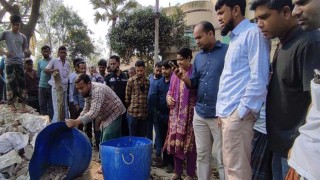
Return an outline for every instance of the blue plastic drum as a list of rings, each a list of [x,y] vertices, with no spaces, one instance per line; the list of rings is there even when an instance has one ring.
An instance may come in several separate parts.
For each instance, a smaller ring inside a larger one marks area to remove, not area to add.
[[[151,165],[152,145],[152,141],[146,138],[128,136],[124,137],[107,141],[100,144],[100,153],[102,164],[103,175],[104,179],[109,180],[148,180],[150,176]]]
[[[35,143],[35,147],[33,155],[29,164],[29,172],[31,180],[38,180],[43,174],[49,166],[66,166],[70,168],[67,175],[67,179],[72,179],[81,176],[85,171],[88,167],[90,163],[92,155],[92,149],[91,144],[89,140],[82,132],[75,128],[68,128],[65,122],[58,122],[50,125],[43,129],[38,135]]]

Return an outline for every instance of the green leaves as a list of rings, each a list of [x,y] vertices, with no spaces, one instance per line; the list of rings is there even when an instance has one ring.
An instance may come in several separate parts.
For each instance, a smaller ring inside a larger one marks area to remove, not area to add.
[[[147,62],[152,62],[154,54],[155,24],[155,14],[152,8],[146,8],[138,9],[131,13],[121,18],[114,28],[109,31],[108,36],[111,48],[124,59],[125,63],[129,63],[132,56],[137,55],[139,59],[143,59]],[[160,13],[159,25],[160,29],[159,39],[160,55],[173,46],[178,47],[184,46],[188,46],[188,37],[184,36],[185,23],[184,20],[184,14],[180,8],[174,8],[171,16],[167,16],[164,11]]]

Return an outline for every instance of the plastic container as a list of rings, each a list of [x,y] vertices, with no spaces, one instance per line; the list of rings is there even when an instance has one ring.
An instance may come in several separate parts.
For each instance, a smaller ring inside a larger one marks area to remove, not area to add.
[[[91,144],[89,140],[82,132],[75,128],[68,128],[65,122],[58,122],[50,125],[43,129],[38,135],[35,144],[34,152],[29,165],[29,172],[31,180],[38,180],[45,172],[47,167],[55,165],[56,166],[68,166],[69,170],[67,175],[67,179],[72,179],[81,176],[85,171],[88,167],[90,163],[92,155],[92,149]]]
[[[151,167],[152,143],[152,141],[146,138],[128,136],[104,142],[100,144],[100,152],[103,174],[104,179],[109,180],[149,180]]]

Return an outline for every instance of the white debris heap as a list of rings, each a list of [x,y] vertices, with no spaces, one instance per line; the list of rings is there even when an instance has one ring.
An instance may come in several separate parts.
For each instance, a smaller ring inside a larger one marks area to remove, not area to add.
[[[28,180],[30,179],[28,171],[29,162],[32,156],[34,150],[35,140],[38,133],[50,123],[48,116],[40,116],[35,110],[30,107],[27,107],[30,113],[24,113],[22,114],[18,112],[16,113],[10,112],[10,108],[6,105],[0,105],[0,180],[12,179],[23,180]]]

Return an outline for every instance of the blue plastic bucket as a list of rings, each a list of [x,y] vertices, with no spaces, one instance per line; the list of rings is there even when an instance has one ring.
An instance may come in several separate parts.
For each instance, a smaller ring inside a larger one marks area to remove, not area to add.
[[[70,167],[66,179],[72,179],[81,176],[85,171],[88,167],[90,163],[92,155],[92,149],[91,144],[89,140],[82,132],[75,128],[68,128],[65,122],[58,122],[49,125],[40,132],[37,137],[35,144],[34,152],[29,164],[29,172],[31,180],[38,180],[44,174],[48,166],[65,166]]]
[[[128,136],[124,137],[107,141],[100,144],[100,152],[103,174],[104,179],[109,180],[148,180],[150,176],[151,165],[152,145],[152,141],[146,138]]]

